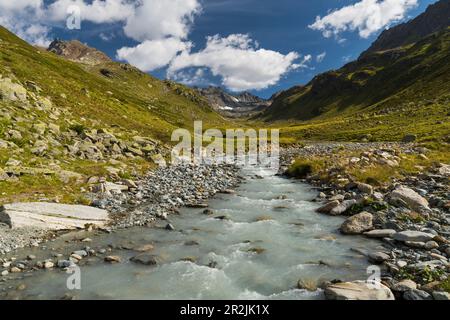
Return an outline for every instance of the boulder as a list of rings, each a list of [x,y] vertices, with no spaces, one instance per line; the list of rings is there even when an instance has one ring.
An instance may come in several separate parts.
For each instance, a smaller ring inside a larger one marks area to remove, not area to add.
[[[317,212],[322,213],[326,213],[326,214],[330,213],[331,210],[336,207],[339,206],[340,202],[338,200],[334,200],[334,201],[329,202],[316,210]]]
[[[40,135],[43,135],[45,132],[47,128],[46,124],[42,123],[35,123],[32,128],[34,132],[35,132]]]
[[[435,236],[432,234],[427,233],[419,231],[407,230],[408,231],[397,232],[397,233],[393,235],[393,238],[398,241],[405,242],[427,242],[433,239]]]
[[[441,175],[448,177],[450,177],[450,165],[444,164],[441,163],[439,168],[438,169],[438,173]]]
[[[147,253],[142,253],[138,255],[133,257],[130,259],[131,261],[139,264],[148,265],[157,265],[161,263],[162,261],[162,259],[158,256],[153,254]]]
[[[432,300],[432,296],[430,294],[425,291],[416,289],[412,289],[404,292],[403,297],[406,300]]]
[[[9,179],[9,175],[1,168],[0,169],[0,181],[4,181]]]
[[[405,280],[403,280],[393,285],[391,288],[394,291],[401,292],[405,292],[411,290],[417,289],[417,285],[414,281],[407,279]]]
[[[411,210],[415,210],[419,212],[430,211],[429,205],[428,201],[413,190],[404,186],[400,186],[390,193],[389,198],[389,202],[394,205],[402,204],[406,204]]]
[[[106,256],[104,259],[105,262],[112,263],[119,263],[121,262],[121,258],[118,256]]]
[[[350,217],[342,224],[340,229],[342,233],[347,234],[360,234],[364,232],[365,231],[372,229],[373,225],[372,223],[373,219],[373,215],[368,212],[364,211],[360,213]]]
[[[329,214],[332,215],[340,215],[344,213],[354,205],[357,204],[357,201],[353,199],[349,200],[346,200],[341,203],[337,206],[330,210]]]
[[[27,91],[22,85],[15,83],[14,84],[10,78],[1,78],[0,76],[0,100],[13,101],[19,101],[26,102],[27,100]]]
[[[395,233],[396,235],[396,231],[392,229],[380,229],[376,230],[372,230],[367,232],[364,232],[364,236],[365,235],[370,238],[391,238]]]
[[[108,194],[113,193],[120,193],[123,191],[128,191],[128,186],[124,185],[121,185],[110,182],[104,182],[93,187],[93,192],[96,193],[104,193]]]
[[[87,225],[93,225],[101,228],[105,227],[109,220],[107,211],[91,207],[79,205],[71,205],[52,203],[41,202],[37,203],[18,203],[6,204],[0,207],[0,221],[8,225],[12,228],[30,227],[41,228],[45,230],[71,230],[85,227]]]
[[[434,291],[432,294],[433,298],[436,300],[450,300],[450,293],[442,291]]]
[[[325,290],[325,295],[327,299],[332,300],[395,300],[394,296],[390,289],[381,283],[377,284],[368,283],[364,281],[355,281],[353,282],[345,282],[334,284],[329,285]]]
[[[376,264],[380,264],[390,259],[390,256],[387,254],[383,252],[373,252],[369,254],[369,261]]]
[[[368,194],[372,194],[373,192],[373,187],[371,185],[363,183],[357,183],[357,188],[360,192]]]

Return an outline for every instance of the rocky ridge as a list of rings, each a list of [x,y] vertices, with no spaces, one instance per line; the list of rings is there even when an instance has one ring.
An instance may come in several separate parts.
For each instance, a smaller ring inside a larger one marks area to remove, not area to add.
[[[72,61],[90,65],[97,65],[105,63],[112,62],[112,61],[107,55],[102,52],[88,46],[76,40],[66,41],[55,39],[49,46],[47,50],[65,58]]]
[[[237,94],[232,94],[227,92],[221,88],[215,87],[209,87],[207,88],[198,88],[197,91],[208,100],[210,104],[215,110],[224,115],[232,117],[241,117],[254,115],[262,111],[270,105],[270,101],[258,97],[248,92],[244,92]]]

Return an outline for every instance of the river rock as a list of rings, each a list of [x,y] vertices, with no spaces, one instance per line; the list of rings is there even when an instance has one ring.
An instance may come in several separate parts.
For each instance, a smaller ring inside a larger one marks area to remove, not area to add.
[[[338,206],[337,206],[332,209],[331,210],[329,213],[331,215],[340,215],[344,213],[354,205],[357,204],[357,201],[353,199],[349,200],[342,201]]]
[[[417,285],[414,281],[407,279],[405,280],[403,280],[393,285],[391,288],[394,291],[401,292],[405,292],[409,290],[412,290],[417,289]]]
[[[121,261],[121,257],[117,256],[106,256],[104,259],[105,262],[114,263],[120,263]]]
[[[427,233],[419,231],[408,230],[406,231],[397,232],[397,233],[393,235],[393,238],[398,241],[405,242],[407,241],[412,242],[426,242],[432,240],[435,236],[432,234]]]
[[[360,213],[350,217],[341,225],[340,229],[342,233],[347,234],[360,234],[364,232],[365,231],[369,230],[373,227],[372,220],[373,222],[373,217],[371,213],[364,211]]]
[[[367,232],[364,232],[364,236],[365,235],[370,238],[391,238],[395,233],[396,235],[396,231],[392,229],[380,229],[376,230],[372,230]]]
[[[373,187],[371,185],[363,183],[357,183],[357,188],[360,192],[368,194],[372,194],[373,192]]]
[[[390,193],[388,198],[390,203],[394,205],[403,204],[405,203],[411,210],[415,210],[419,212],[426,212],[430,211],[429,205],[428,201],[413,190],[404,186],[400,186]]]
[[[0,208],[0,221],[8,225],[12,228],[30,227],[41,228],[45,230],[71,230],[79,228],[83,228],[87,225],[93,225],[97,227],[103,228],[109,220],[108,213],[106,210],[99,209],[87,206],[77,205],[71,205],[52,203],[40,202],[38,203],[20,203],[6,204]]]
[[[403,297],[406,300],[432,300],[432,298],[430,294],[422,290],[414,289],[413,290],[409,290],[404,292]]]
[[[425,243],[424,248],[428,250],[430,250],[434,249],[439,248],[439,244],[435,241],[429,241]]]
[[[438,171],[439,174],[447,177],[450,177],[450,165],[444,164],[441,163],[439,168]]]
[[[371,284],[364,281],[355,281],[353,282],[345,282],[334,284],[329,285],[325,290],[325,295],[327,299],[332,300],[395,300],[394,296],[390,289],[381,283],[377,285]]]
[[[329,202],[316,210],[317,212],[322,213],[328,214],[334,208],[338,206],[339,206],[340,202],[338,200],[334,200],[334,201]]]
[[[432,294],[433,298],[436,300],[450,300],[450,293],[442,291],[434,291]]]
[[[0,100],[13,101],[19,101],[26,102],[27,100],[27,91],[21,84],[15,83],[9,78],[1,78],[0,76]]]
[[[387,254],[383,252],[373,252],[369,254],[369,261],[376,264],[380,264],[390,259],[390,256]]]
[[[133,248],[133,251],[141,252],[145,252],[152,251],[154,249],[154,245],[152,244],[146,244]]]
[[[138,255],[133,257],[130,259],[131,261],[139,264],[148,265],[157,265],[161,263],[163,261],[162,260],[159,256],[152,254],[146,253],[142,253]]]

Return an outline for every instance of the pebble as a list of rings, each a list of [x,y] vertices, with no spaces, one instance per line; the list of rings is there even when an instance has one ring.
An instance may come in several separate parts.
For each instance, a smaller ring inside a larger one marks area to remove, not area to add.
[[[437,242],[433,241],[429,241],[425,243],[424,248],[428,250],[430,250],[435,249],[439,247],[439,244]]]
[[[450,300],[450,293],[441,291],[434,291],[432,294],[433,298],[436,300]]]

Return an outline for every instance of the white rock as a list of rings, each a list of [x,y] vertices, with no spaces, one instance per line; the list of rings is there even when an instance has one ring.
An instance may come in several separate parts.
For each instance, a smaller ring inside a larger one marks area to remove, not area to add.
[[[394,296],[390,289],[384,285],[380,283],[375,285],[364,281],[355,281],[353,282],[348,282],[333,284],[329,286],[325,289],[325,295],[327,299],[332,300],[395,300]]]
[[[372,214],[364,211],[360,213],[350,217],[342,224],[340,229],[342,233],[347,234],[360,234],[365,231],[370,230],[373,226],[372,224],[373,218]]]
[[[6,204],[0,208],[0,222],[6,223],[12,228],[30,227],[41,228],[47,230],[70,230],[80,228],[84,228],[87,224],[96,226],[101,228],[105,226],[109,220],[108,211],[87,206],[77,205],[71,205],[41,202],[39,203],[20,203]]]
[[[435,237],[435,235],[419,231],[407,230],[408,231],[397,232],[397,233],[393,235],[393,238],[398,241],[407,242],[405,241],[414,242],[427,242],[431,240]]]
[[[430,211],[429,205],[428,201],[413,190],[404,186],[400,186],[390,193],[389,197],[391,204],[395,204],[400,201],[406,203],[410,209],[422,212],[426,211]]]
[[[379,229],[377,230],[372,230],[364,233],[367,237],[374,238],[389,238],[396,234],[396,231],[392,229]]]

